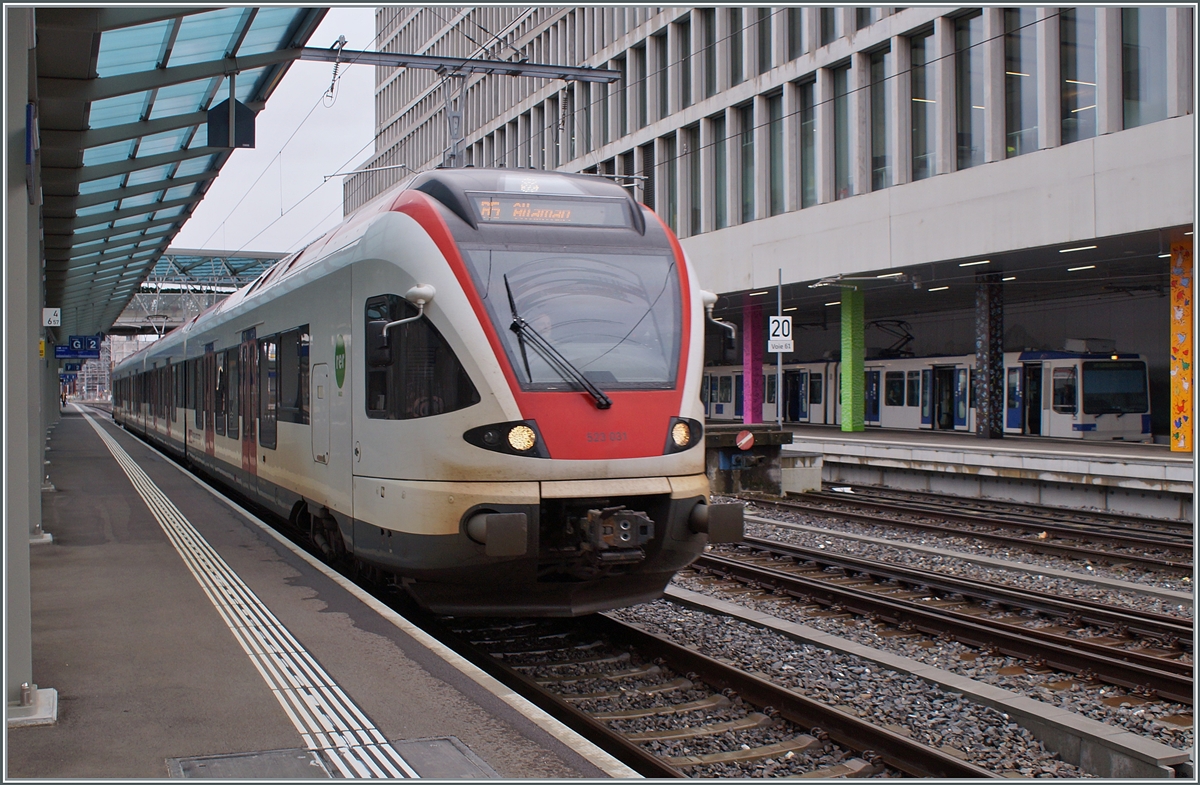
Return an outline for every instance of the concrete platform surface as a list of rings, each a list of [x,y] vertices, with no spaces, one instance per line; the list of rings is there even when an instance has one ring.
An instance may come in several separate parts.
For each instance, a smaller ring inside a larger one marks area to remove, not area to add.
[[[290,777],[299,769],[317,776],[347,776],[325,751],[317,750],[327,773],[304,757],[316,746],[357,745],[366,750],[352,775],[389,775],[385,757],[409,757],[414,772],[429,777],[575,778],[637,775],[439,645],[408,622],[228,504],[96,410],[86,411],[167,498],[155,516],[90,422],[72,406],[53,432],[50,473],[56,492],[43,494],[44,525],[54,542],[30,551],[34,681],[59,694],[56,725],[7,729],[7,777],[16,778],[163,778],[191,771],[187,776]]]

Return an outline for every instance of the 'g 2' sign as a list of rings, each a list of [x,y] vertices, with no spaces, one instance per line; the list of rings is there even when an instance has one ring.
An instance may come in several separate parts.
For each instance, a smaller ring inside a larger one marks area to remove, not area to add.
[[[346,363],[346,354],[344,338],[340,333],[335,340],[335,348],[334,367],[336,383],[339,389],[343,387],[345,377]]]

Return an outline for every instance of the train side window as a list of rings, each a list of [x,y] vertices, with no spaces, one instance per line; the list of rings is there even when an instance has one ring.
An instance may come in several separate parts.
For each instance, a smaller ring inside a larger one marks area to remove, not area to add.
[[[776,377],[773,375],[766,375],[766,403],[771,404],[775,404],[776,382]]]
[[[1076,370],[1075,366],[1065,368],[1054,368],[1053,373],[1053,410],[1058,413],[1075,414],[1077,410],[1077,393]]]
[[[259,445],[268,449],[275,449],[277,444],[277,413],[279,390],[277,371],[278,349],[278,336],[268,336],[259,340]]]
[[[887,406],[903,406],[905,401],[905,374],[901,371],[889,371],[885,373],[885,387],[884,404]]]
[[[309,348],[311,340],[307,324],[296,329],[283,333],[279,337],[279,351],[278,366],[279,394],[277,420],[303,424],[309,424]]]
[[[238,348],[227,350],[225,363],[226,367],[227,396],[227,420],[226,431],[228,437],[235,440],[239,438],[240,409],[239,404],[239,363]]]
[[[911,407],[918,407],[920,404],[920,370],[911,370],[907,372],[906,383],[906,406]]]
[[[1012,410],[1020,408],[1020,384],[1021,370],[1018,368],[1009,368],[1007,372],[1006,399],[1006,409]]]
[[[721,403],[728,403],[732,402],[732,385],[733,381],[731,376],[720,376],[719,383],[718,401]]]
[[[812,373],[809,377],[809,403],[815,405],[821,405],[823,397],[823,378],[822,374],[816,373]]]
[[[441,414],[465,408],[481,401],[477,390],[446,340],[427,318],[394,327],[384,335],[383,327],[389,322],[416,316],[418,312],[415,306],[397,295],[389,294],[369,298],[365,307],[366,330],[366,408],[368,417],[379,419],[413,419]]]

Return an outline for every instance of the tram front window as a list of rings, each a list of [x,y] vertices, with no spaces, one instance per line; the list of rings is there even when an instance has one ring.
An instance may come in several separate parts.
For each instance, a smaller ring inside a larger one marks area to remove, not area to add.
[[[1149,406],[1146,379],[1146,367],[1143,361],[1085,361],[1083,365],[1083,410],[1085,414],[1134,413],[1145,413]]]
[[[464,255],[474,274],[475,281],[522,387],[531,390],[575,389],[578,385],[563,378],[542,355],[523,344],[517,332],[512,331],[513,309],[592,383],[604,390],[672,388],[676,380],[681,336],[681,309],[678,271],[671,254],[659,251],[641,252],[634,249],[603,249],[571,251],[464,249]],[[514,301],[510,306],[508,289]]]

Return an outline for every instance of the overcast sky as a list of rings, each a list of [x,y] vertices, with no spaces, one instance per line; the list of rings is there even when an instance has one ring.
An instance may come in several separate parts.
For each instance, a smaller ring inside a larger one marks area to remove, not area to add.
[[[322,185],[323,176],[355,167],[372,154],[374,130],[374,68],[367,66],[341,66],[335,100],[322,99],[329,89],[333,73],[332,63],[294,62],[256,120],[256,148],[235,151],[192,216],[172,242],[172,247],[230,251],[249,250],[285,252],[295,250],[338,223],[342,217],[342,177],[335,177]],[[332,7],[307,45],[328,48],[341,34],[347,37],[347,50],[375,49],[374,7]]]

